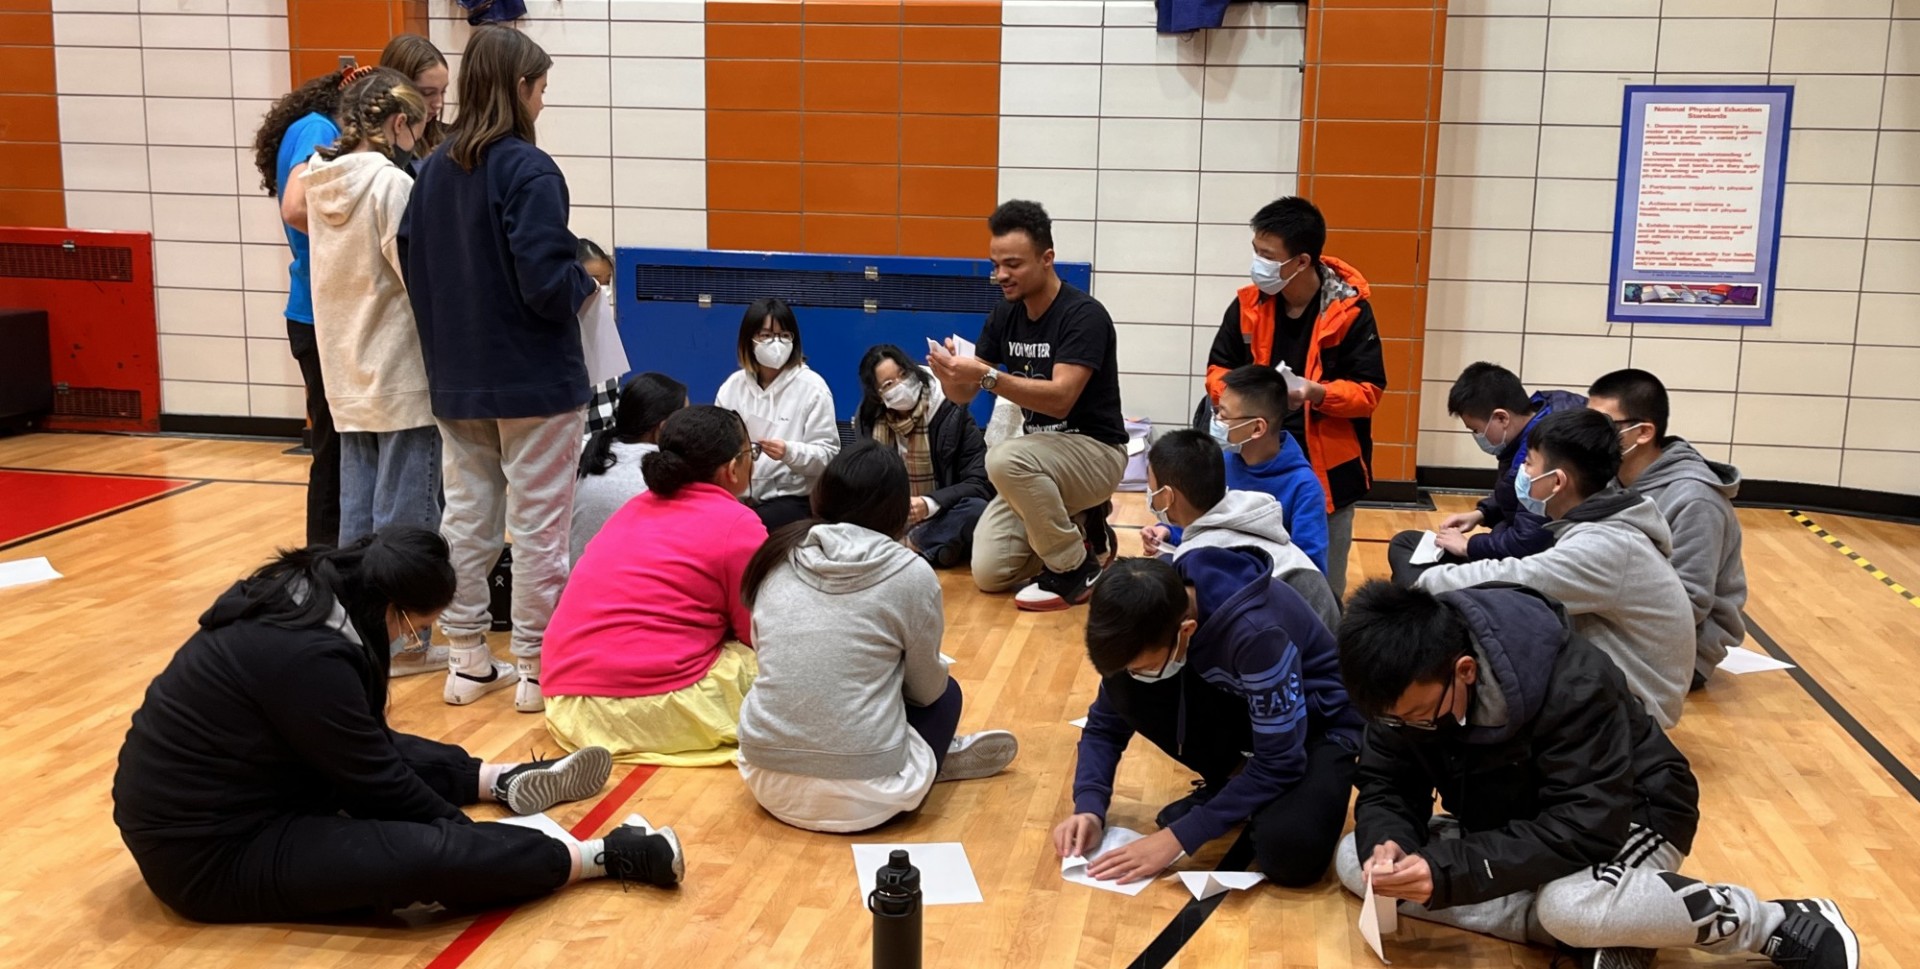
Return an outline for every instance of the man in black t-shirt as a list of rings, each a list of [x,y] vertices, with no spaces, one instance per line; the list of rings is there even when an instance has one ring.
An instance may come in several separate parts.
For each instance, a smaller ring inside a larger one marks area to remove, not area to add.
[[[978,587],[996,593],[1038,578],[1015,595],[1017,607],[1030,611],[1060,610],[1086,601],[1102,561],[1073,517],[1108,503],[1124,472],[1128,437],[1120,409],[1115,328],[1105,308],[1091,296],[1062,281],[1055,271],[1050,219],[1039,203],[1009,200],[989,217],[994,280],[1008,300],[990,313],[972,357],[956,356],[951,345],[933,351],[927,359],[949,399],[964,405],[983,389],[1022,407],[1026,434],[990,448],[986,469],[998,493],[982,515],[974,536],[972,571]],[[1103,513],[1095,513],[1093,542],[1110,547]]]

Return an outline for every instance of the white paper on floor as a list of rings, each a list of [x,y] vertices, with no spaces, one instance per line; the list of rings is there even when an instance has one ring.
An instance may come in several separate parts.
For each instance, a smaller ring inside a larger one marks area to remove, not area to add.
[[[1717,668],[1731,674],[1746,674],[1758,672],[1792,669],[1793,665],[1776,659],[1771,656],[1741,647],[1730,648],[1726,656]]]
[[[0,589],[63,578],[63,575],[52,568],[48,559],[43,556],[29,559],[0,563]]]
[[[1361,913],[1358,922],[1360,932],[1370,948],[1383,964],[1391,964],[1385,955],[1383,939],[1397,931],[1397,900],[1377,897],[1372,889],[1370,876],[1366,883]]]
[[[1230,890],[1248,890],[1267,878],[1263,873],[1239,871],[1183,871],[1178,873],[1180,879],[1196,900],[1203,900]]]
[[[1083,716],[1083,717],[1073,720],[1068,721],[1069,724],[1078,728],[1085,729],[1089,718]]]
[[[875,889],[877,871],[886,866],[893,850],[907,850],[910,863],[920,871],[923,904],[930,905],[981,903],[983,899],[962,843],[882,844],[855,844],[851,846],[862,902]]]
[[[1418,545],[1409,558],[1409,565],[1423,565],[1436,563],[1440,561],[1442,551],[1437,544],[1437,534],[1432,531],[1424,531]]]
[[[942,651],[939,655],[943,663],[949,667],[955,665],[957,661],[952,657]]]
[[[1122,827],[1107,827],[1104,832],[1101,842],[1089,856],[1072,856],[1062,859],[1061,865],[1063,879],[1069,882],[1132,896],[1136,896],[1150,885],[1154,879],[1150,877],[1124,885],[1117,880],[1103,880],[1094,878],[1087,873],[1090,862],[1113,850],[1123,847],[1144,837],[1141,833]]]

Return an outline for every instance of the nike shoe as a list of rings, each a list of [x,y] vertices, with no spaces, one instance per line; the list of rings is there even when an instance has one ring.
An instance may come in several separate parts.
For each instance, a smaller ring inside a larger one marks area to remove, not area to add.
[[[609,832],[602,841],[603,850],[594,861],[604,867],[607,876],[619,879],[623,883],[634,881],[665,888],[676,886],[684,876],[685,865],[683,848],[672,827],[664,827],[654,830],[638,825],[623,825]]]
[[[442,645],[400,650],[391,654],[389,673],[390,679],[443,671],[448,668],[449,648]]]
[[[446,703],[454,705],[466,705],[491,692],[515,685],[520,680],[513,665],[499,660],[490,660],[488,674],[478,675],[449,670],[442,697]]]
[[[1786,912],[1786,919],[1764,944],[1761,951],[1777,966],[1793,969],[1857,969],[1860,963],[1858,938],[1831,899],[1776,900]]]
[[[1084,557],[1081,565],[1072,571],[1063,573],[1046,570],[1031,584],[1018,591],[1014,597],[1016,606],[1020,610],[1041,612],[1062,610],[1085,603],[1091,595],[1092,587],[1104,569],[1097,557],[1090,553]]]

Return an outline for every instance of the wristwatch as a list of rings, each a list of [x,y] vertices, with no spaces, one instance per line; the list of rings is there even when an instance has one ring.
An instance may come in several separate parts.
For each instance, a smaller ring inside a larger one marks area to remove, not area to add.
[[[980,378],[979,385],[980,389],[989,392],[993,392],[997,384],[999,375],[999,371],[990,369]]]

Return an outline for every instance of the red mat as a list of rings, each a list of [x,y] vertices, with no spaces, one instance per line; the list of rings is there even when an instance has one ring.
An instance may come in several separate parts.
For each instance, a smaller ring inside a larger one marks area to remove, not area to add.
[[[190,485],[190,481],[171,479],[15,471],[0,471],[0,544],[9,543],[145,499]]]

